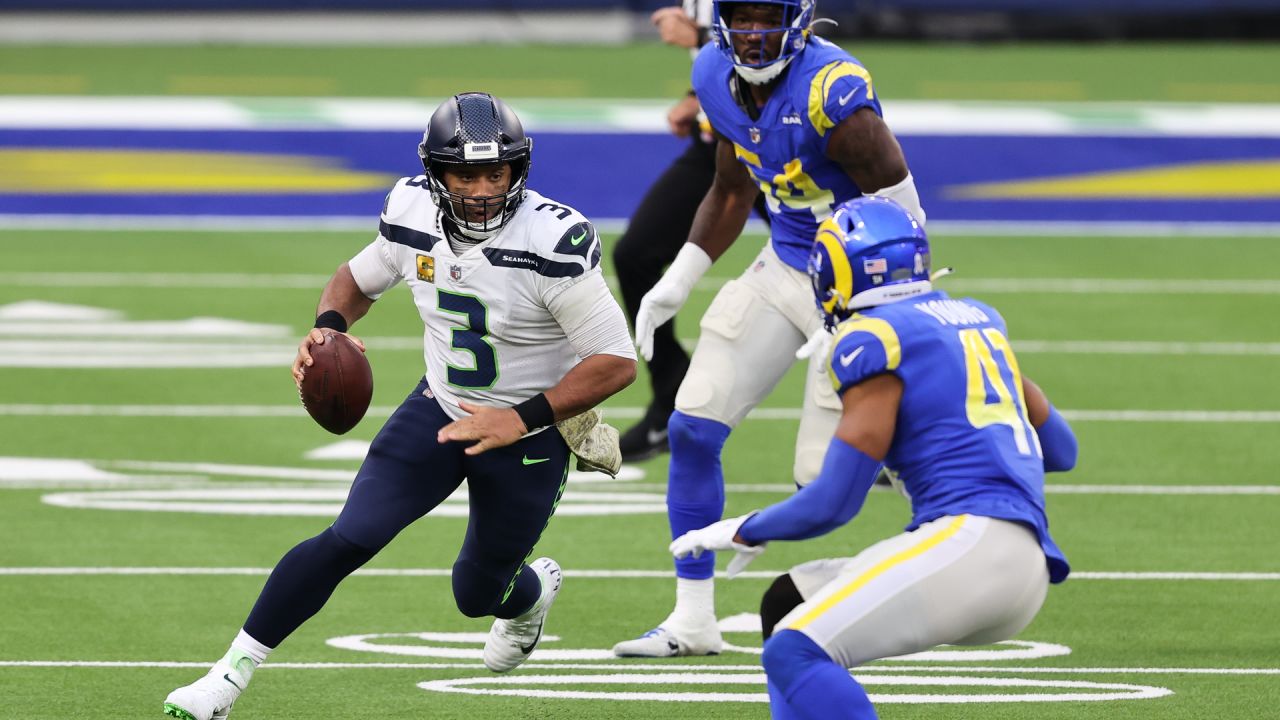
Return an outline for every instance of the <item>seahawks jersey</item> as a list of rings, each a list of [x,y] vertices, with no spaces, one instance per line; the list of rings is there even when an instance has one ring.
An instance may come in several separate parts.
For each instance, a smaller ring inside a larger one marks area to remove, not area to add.
[[[763,191],[771,217],[771,240],[780,258],[790,266],[804,272],[818,224],[830,214],[835,205],[863,194],[840,165],[825,155],[833,128],[862,107],[871,108],[879,115],[882,111],[867,70],[844,50],[820,38],[811,36],[806,47],[792,61],[755,121],[736,101],[732,87],[737,82],[733,64],[712,44],[703,47],[694,64],[691,81],[712,127],[732,143],[738,160],[745,164]]]
[[[567,317],[583,317],[583,308],[563,308],[568,289],[584,281],[598,284],[603,297],[598,302],[612,303],[600,271],[601,241],[592,225],[575,210],[531,191],[501,232],[456,254],[447,240],[424,176],[400,179],[387,197],[378,237],[348,263],[361,292],[374,299],[403,279],[408,285],[425,326],[424,347],[428,383],[444,410],[456,420],[466,414],[458,406],[459,399],[490,406],[511,406],[555,386],[580,359],[569,329],[560,324]],[[620,309],[608,317],[609,354],[634,357]]]
[[[1037,434],[1029,421],[1018,363],[1007,339],[1005,322],[993,308],[972,299],[952,299],[942,292],[933,292],[919,297],[871,308],[851,317],[838,327],[828,367],[838,393],[872,376],[891,372],[904,382],[894,438],[884,464],[897,473],[911,499],[913,515],[908,531],[945,515],[973,514],[1020,522],[1035,529],[1045,552],[1052,582],[1061,582],[1070,571],[1065,558],[1050,536],[1044,508],[1043,457]]]

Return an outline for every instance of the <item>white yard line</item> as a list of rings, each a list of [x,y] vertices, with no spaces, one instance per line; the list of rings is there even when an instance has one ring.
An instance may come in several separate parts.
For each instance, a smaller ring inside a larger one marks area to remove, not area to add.
[[[947,666],[901,663],[860,667],[857,672],[951,672],[1041,674],[1148,674],[1171,675],[1280,675],[1280,668],[1188,668],[1166,667],[1011,667],[985,666]],[[666,671],[677,669],[684,672],[726,672],[759,671],[759,664],[745,665],[713,664],[709,665],[633,663],[542,663],[531,661],[521,666],[527,669]],[[37,660],[0,660],[0,667],[27,668],[138,668],[157,669],[180,668],[208,668],[209,662],[149,661]],[[484,663],[386,663],[296,662],[288,663],[266,662],[258,669],[384,669],[482,669]]]
[[[228,567],[224,568],[194,567],[0,567],[0,576],[265,576],[271,572],[271,568]],[[1280,581],[1280,572],[1102,572],[1073,571],[1069,577],[1076,580],[1145,581]],[[635,570],[565,569],[565,576],[582,579],[634,579],[671,578],[671,570]],[[354,575],[369,577],[449,577],[451,572],[450,568],[407,568],[403,569],[362,569],[355,571]],[[736,577],[773,580],[777,575],[777,571],[744,571]]]
[[[299,405],[184,405],[26,404],[0,404],[0,416],[53,417],[180,417],[203,418],[306,418],[306,411]],[[1280,423],[1280,411],[1136,410],[1062,410],[1063,415],[1070,420],[1081,422],[1171,423],[1224,423],[1263,424]],[[756,408],[747,416],[747,420],[799,420],[801,408],[767,408]],[[638,406],[607,406],[602,409],[607,419],[631,419],[641,417],[646,409]],[[368,411],[368,417],[387,417],[396,409],[391,406],[373,406]]]
[[[0,230],[69,230],[102,231],[120,230],[202,232],[351,232],[372,234],[377,230],[368,216],[272,216],[205,215],[187,216],[0,213]],[[1232,239],[1243,237],[1280,237],[1280,223],[1262,222],[1197,222],[1140,221],[1122,222],[992,220],[974,221],[930,219],[929,230],[934,238],[969,236],[1021,236],[1051,238],[1075,236],[1103,236],[1115,239],[1161,237],[1198,237]],[[628,218],[596,217],[591,220],[599,231],[610,234],[621,233],[628,225]],[[746,232],[759,235],[768,232],[763,222],[753,218],[747,222]]]

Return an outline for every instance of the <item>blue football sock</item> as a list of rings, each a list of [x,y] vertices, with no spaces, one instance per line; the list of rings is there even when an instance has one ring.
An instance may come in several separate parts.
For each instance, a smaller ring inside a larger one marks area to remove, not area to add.
[[[790,708],[789,704],[778,688],[772,682],[768,682],[767,686],[769,698],[771,720],[799,720],[799,717]]]
[[[671,454],[667,500],[669,521],[673,539],[691,530],[699,529],[720,520],[724,509],[724,483],[720,454],[731,429],[723,423],[689,416],[675,410],[669,420],[668,429]],[[675,561],[678,578],[705,579],[714,576],[715,553],[706,552],[699,558],[687,557]]]
[[[838,665],[808,636],[798,631],[787,629],[775,634],[766,642],[762,659],[771,689],[771,698],[781,695],[786,703],[786,711],[792,714],[781,716],[804,720],[876,720],[877,715],[864,690],[845,668]]]

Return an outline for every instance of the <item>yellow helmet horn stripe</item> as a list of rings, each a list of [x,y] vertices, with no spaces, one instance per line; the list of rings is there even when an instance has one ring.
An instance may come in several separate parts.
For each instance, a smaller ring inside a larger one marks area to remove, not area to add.
[[[837,310],[836,303],[838,298],[847,304],[853,296],[853,284],[852,269],[836,224],[829,218],[821,224],[816,237],[816,241],[825,247],[832,266],[835,283],[835,294],[823,303],[824,310],[828,313],[834,314]]]

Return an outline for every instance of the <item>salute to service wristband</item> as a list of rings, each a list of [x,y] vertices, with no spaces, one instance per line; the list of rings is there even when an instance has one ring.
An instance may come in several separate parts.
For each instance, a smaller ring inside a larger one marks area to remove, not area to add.
[[[535,396],[514,406],[513,407],[524,423],[528,431],[554,424],[555,420],[554,412],[549,402],[542,392]]]
[[[348,324],[345,318],[336,310],[327,310],[319,315],[316,319],[314,327],[324,329],[334,329],[345,334],[348,328]]]

